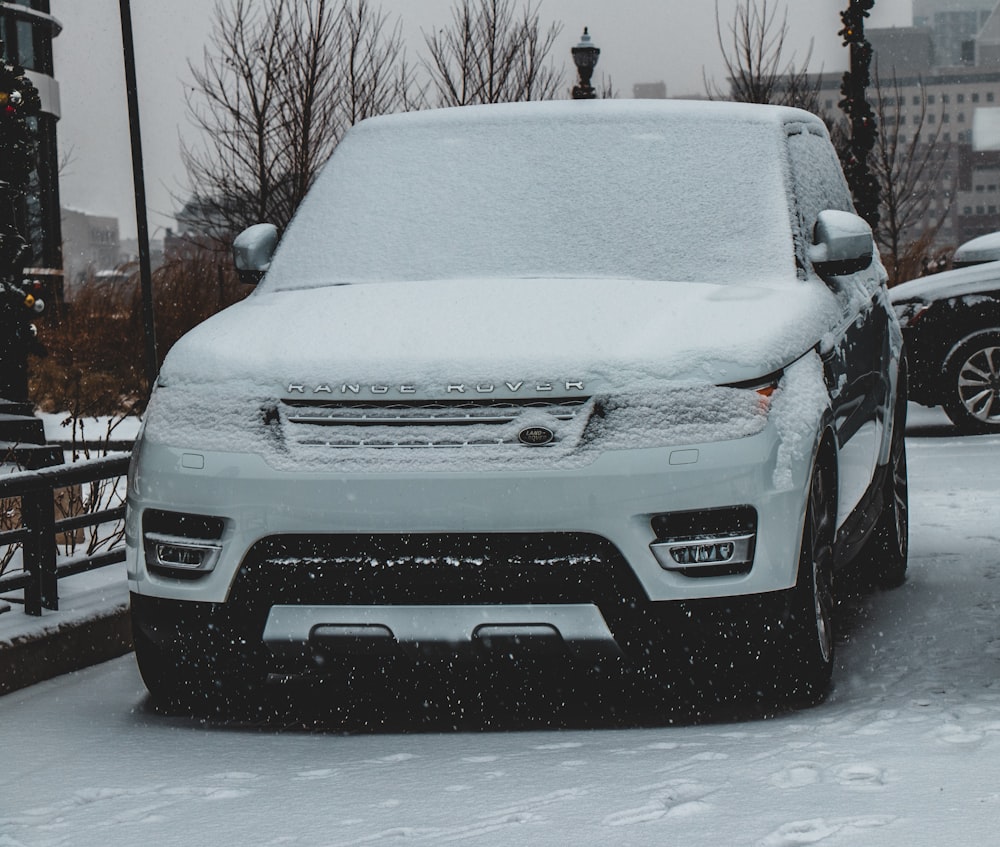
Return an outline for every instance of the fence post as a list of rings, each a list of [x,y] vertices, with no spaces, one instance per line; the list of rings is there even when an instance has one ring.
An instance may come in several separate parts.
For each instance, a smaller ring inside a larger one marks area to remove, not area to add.
[[[25,611],[28,615],[41,616],[43,608],[58,611],[58,583],[56,563],[57,551],[55,536],[55,522],[53,492],[51,487],[39,491],[26,492],[22,497],[22,524],[31,530],[31,537],[24,542],[22,549],[24,570],[31,576],[31,583],[24,589]]]

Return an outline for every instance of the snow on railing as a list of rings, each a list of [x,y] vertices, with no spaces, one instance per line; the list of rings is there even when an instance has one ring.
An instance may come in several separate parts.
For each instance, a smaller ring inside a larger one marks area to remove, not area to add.
[[[0,476],[0,594],[22,590],[25,614],[40,616],[43,609],[58,610],[58,579],[124,561],[125,478],[130,456],[122,455],[82,461],[33,471],[21,471]]]

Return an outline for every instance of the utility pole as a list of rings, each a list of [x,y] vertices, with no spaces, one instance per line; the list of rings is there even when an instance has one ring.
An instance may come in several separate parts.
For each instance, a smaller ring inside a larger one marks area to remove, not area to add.
[[[130,129],[138,245],[146,360],[146,373],[150,392],[154,387],[158,371],[158,359],[155,335],[155,325],[151,278],[151,265],[139,115],[136,70],[130,0],[120,0],[120,12]]]

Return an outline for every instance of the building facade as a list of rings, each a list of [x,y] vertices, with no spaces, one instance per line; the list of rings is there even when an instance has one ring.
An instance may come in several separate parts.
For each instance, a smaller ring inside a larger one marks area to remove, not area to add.
[[[928,212],[920,226],[906,235],[907,240],[915,239],[929,230],[935,230],[934,243],[940,247],[954,246],[984,233],[1000,230],[1000,174],[993,163],[1000,149],[1000,119],[995,123],[985,118],[1000,114],[1000,67],[994,68],[942,68],[926,75],[896,76],[879,74],[884,114],[890,131],[898,119],[898,145],[904,150],[917,134],[921,145],[934,142],[933,156],[925,170],[925,181],[916,188],[930,193]],[[824,78],[820,94],[821,111],[838,118],[840,76],[830,75]]]
[[[110,216],[101,216],[74,209],[62,208],[62,232],[64,241],[63,256],[66,283],[70,288],[98,272],[117,269],[122,261],[118,218]]]
[[[913,22],[915,27],[926,27],[934,32],[935,64],[942,67],[974,64],[974,43],[978,34],[996,5],[996,0],[913,0]]]
[[[6,61],[25,67],[28,77],[39,91],[42,110],[40,115],[29,119],[36,136],[37,164],[26,199],[16,211],[18,229],[25,235],[32,249],[29,265],[37,269],[61,270],[62,266],[56,125],[60,114],[59,88],[54,76],[52,42],[61,30],[61,24],[50,14],[50,0],[1,0],[0,5],[0,34]]]

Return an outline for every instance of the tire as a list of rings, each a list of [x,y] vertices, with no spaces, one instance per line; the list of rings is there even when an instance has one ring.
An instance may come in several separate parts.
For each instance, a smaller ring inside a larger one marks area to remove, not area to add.
[[[811,703],[820,702],[828,693],[832,677],[835,655],[835,600],[833,586],[833,546],[836,518],[836,478],[831,464],[820,457],[817,461],[811,478],[800,551],[796,586],[785,597],[784,610],[777,629],[779,638],[775,669],[780,692],[795,701]]]
[[[879,587],[885,589],[898,587],[905,581],[908,558],[908,489],[905,438],[906,403],[897,403],[889,463],[883,489],[883,506],[871,535],[859,555],[858,560],[861,567],[861,575],[865,582],[870,579]]]
[[[138,626],[133,623],[133,643],[137,664],[145,686],[156,703],[169,709],[183,709],[200,713],[241,714],[251,708],[263,685],[264,673],[251,656],[236,656],[234,651],[194,654],[164,648],[157,644]]]
[[[976,334],[964,340],[952,350],[945,362],[943,370],[944,382],[944,397],[942,404],[946,413],[960,430],[967,434],[1000,433],[1000,330],[987,330]]]

